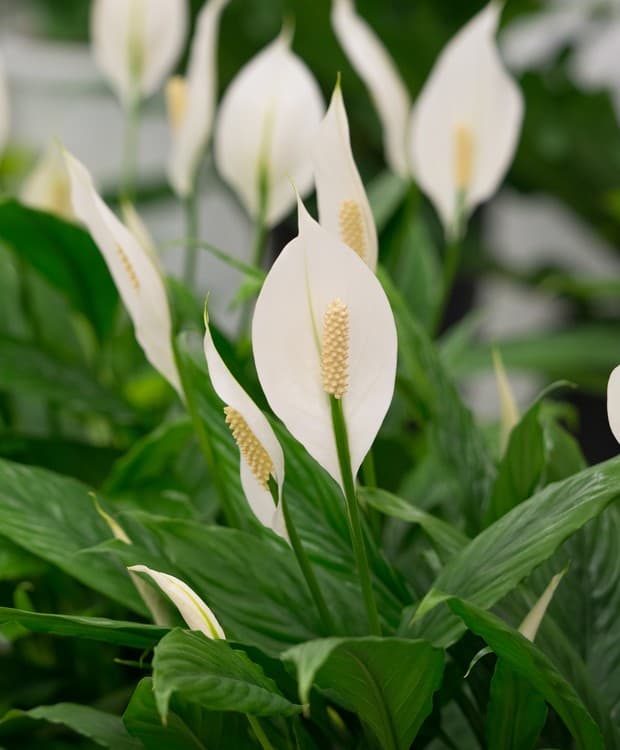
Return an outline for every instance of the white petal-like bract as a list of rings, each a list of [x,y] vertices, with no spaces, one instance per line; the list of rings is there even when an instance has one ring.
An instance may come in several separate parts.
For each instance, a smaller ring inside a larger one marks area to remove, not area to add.
[[[69,177],[58,145],[54,143],[49,143],[26,178],[20,190],[20,199],[23,204],[39,210],[48,212],[67,219],[73,218],[73,212],[71,202]]]
[[[277,483],[281,503],[282,490],[284,479],[284,455],[279,442],[266,417],[233,376],[216,348],[207,321],[204,342],[204,349],[210,377],[214,390],[226,405],[229,425],[234,432],[240,449],[240,476],[245,495],[253,512],[261,523],[287,539],[286,531],[276,526],[276,507],[271,494],[264,481],[268,474],[272,473]],[[262,472],[262,482],[257,475]],[[269,460],[271,464],[271,472],[268,467]]]
[[[320,128],[314,152],[314,169],[320,224],[350,247],[363,259],[372,270],[376,269],[378,246],[376,229],[367,196],[353,157],[350,142],[349,127],[339,82],[334,91],[330,105]]]
[[[176,607],[191,630],[200,631],[209,639],[225,639],[225,634],[215,615],[205,602],[184,582],[172,575],[157,571],[142,565],[135,565],[130,567],[128,571],[147,574],[170,599]]]
[[[453,234],[476,206],[490,197],[497,189],[512,160],[520,132],[523,112],[523,99],[519,88],[506,71],[500,58],[495,39],[501,6],[492,1],[461,30],[446,46],[435,65],[416,103],[410,127],[410,153],[419,185],[434,203],[447,232]]]
[[[620,443],[620,364],[612,372],[609,378],[607,388],[607,412],[610,428],[616,440]]]
[[[172,132],[172,148],[168,168],[169,177],[172,187],[179,196],[186,197],[192,191],[196,173],[202,155],[210,137],[213,123],[217,90],[217,39],[220,15],[229,0],[208,0],[201,10],[196,23],[196,29],[192,43],[186,78],[180,82],[182,94],[181,101],[175,103],[182,111],[174,113],[171,118]]]
[[[408,176],[411,170],[406,147],[407,131],[411,108],[411,100],[407,89],[390,55],[371,27],[355,11],[353,0],[334,0],[332,8],[332,24],[339,41],[352,65],[367,87],[382,124],[384,142],[385,158],[392,171],[404,177]]]
[[[266,222],[269,227],[277,224],[292,209],[295,199],[290,183],[292,179],[301,194],[308,193],[313,183],[311,151],[324,111],[322,95],[314,78],[304,63],[290,50],[290,35],[285,29],[279,36],[245,65],[231,83],[223,97],[216,122],[214,138],[214,150],[216,165],[220,174],[237,193],[249,214],[254,218],[258,216],[260,205],[260,172],[265,171],[267,190]]]
[[[71,197],[74,214],[87,228],[101,252],[134,325],[136,338],[150,363],[161,373],[181,395],[182,390],[171,344],[172,328],[167,296],[163,280],[156,265],[134,236],[101,199],[95,188],[90,174],[76,158],[65,151],[64,156],[71,184]]]
[[[345,365],[342,406],[348,431],[352,473],[354,477],[372,444],[392,400],[396,370],[397,340],[394,318],[387,298],[377,278],[359,257],[311,218],[300,201],[299,206],[299,234],[284,249],[272,266],[257,300],[252,327],[252,340],[257,373],[270,406],[292,434],[337,481],[342,483],[332,425],[329,397],[325,389],[321,364],[324,319],[329,306],[336,301],[345,310],[347,334],[344,351],[331,350],[332,359]]]
[[[91,39],[96,63],[122,102],[127,105],[135,98],[143,99],[154,93],[170,73],[182,52],[187,28],[187,0],[94,0],[91,11]]]

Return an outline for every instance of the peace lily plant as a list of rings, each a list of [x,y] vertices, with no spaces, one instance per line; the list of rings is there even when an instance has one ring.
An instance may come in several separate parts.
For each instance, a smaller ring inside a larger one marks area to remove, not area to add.
[[[295,42],[290,19],[271,42],[261,23],[253,31],[266,45],[236,71],[230,69],[229,39],[255,16],[227,0],[208,0],[198,9],[188,41],[189,4],[178,0],[95,0],[90,8],[93,53],[103,77],[122,104],[127,136],[118,193],[99,193],[88,167],[64,147],[49,146],[20,185],[19,198],[0,201],[0,268],[0,429],[0,450],[11,454],[0,460],[0,593],[14,606],[0,606],[0,664],[15,696],[0,695],[9,712],[0,719],[0,745],[52,750],[84,741],[114,750],[366,750],[599,749],[620,747],[617,619],[620,585],[620,457],[589,467],[565,422],[567,380],[599,392],[614,364],[600,326],[578,331],[578,347],[565,344],[571,330],[488,346],[477,341],[471,316],[444,331],[462,240],[469,251],[479,237],[469,216],[497,191],[513,160],[523,121],[523,96],[505,69],[495,43],[502,7],[490,2],[446,43],[414,101],[387,46],[350,0],[331,2],[331,31],[370,94],[381,123],[387,172],[369,183],[353,85],[335,69],[312,71],[298,54],[308,30],[299,18]],[[144,100],[167,111],[170,144],[162,190],[186,212],[186,231],[181,241],[161,236],[138,201],[138,114]],[[199,179],[212,145],[213,166],[256,227],[250,262],[205,241],[199,207],[212,198]],[[480,425],[459,395],[480,362],[495,372],[497,419]],[[225,292],[209,277],[207,303],[197,289],[197,253],[205,250],[243,274],[239,289]],[[516,365],[565,378],[528,404],[516,397]],[[612,434],[620,443],[620,367],[607,378],[607,413]],[[609,287],[569,278],[580,305],[608,298]],[[236,336],[223,326],[214,299],[245,305]],[[186,249],[182,280],[167,275],[165,253]],[[0,150],[5,151],[9,104],[0,74]],[[231,80],[219,99],[218,54]],[[322,95],[335,83],[327,109]]]

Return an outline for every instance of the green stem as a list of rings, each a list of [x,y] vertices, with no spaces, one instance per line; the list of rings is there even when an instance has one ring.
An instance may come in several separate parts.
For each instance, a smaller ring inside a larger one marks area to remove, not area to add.
[[[274,748],[264,731],[257,717],[247,714],[248,721],[259,743],[264,750],[274,750]]]
[[[359,512],[354,479],[352,474],[347,430],[341,400],[330,395],[330,402],[332,421],[345,499],[354,555],[371,632],[374,635],[381,635],[381,628],[372,583]]]
[[[186,220],[186,230],[187,238],[184,271],[184,279],[185,283],[191,290],[195,290],[197,263],[197,246],[199,231],[198,192],[194,187],[184,201]]]
[[[137,172],[138,142],[138,134],[140,122],[140,99],[137,93],[130,98],[125,114],[125,125],[123,149],[121,192],[122,199],[129,202],[133,202],[135,195],[135,184]]]
[[[290,542],[300,568],[319,613],[326,636],[336,634],[336,629],[321,591],[310,561],[304,549],[300,538],[292,518],[288,504],[283,493],[281,499],[283,515]],[[269,487],[276,504],[278,504],[278,490],[274,479],[270,478]]]
[[[441,299],[436,311],[434,326],[435,333],[438,331],[446,311],[452,293],[458,267],[460,256],[460,250],[461,242],[456,236],[447,241],[444,253],[443,270],[443,286]]]
[[[193,389],[180,351],[176,340],[173,336],[172,341],[174,358],[179,374],[187,408],[199,445],[220,501],[222,511],[228,525],[235,528],[241,528],[240,519],[232,503],[219,471],[216,453],[211,436],[204,421],[200,416]]]

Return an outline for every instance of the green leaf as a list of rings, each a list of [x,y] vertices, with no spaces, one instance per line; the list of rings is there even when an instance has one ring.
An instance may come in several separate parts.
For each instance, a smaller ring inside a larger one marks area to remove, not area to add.
[[[151,647],[170,631],[166,628],[152,625],[115,620],[99,617],[78,616],[40,613],[4,607],[0,607],[0,623],[15,622],[31,631],[53,635],[75,637],[144,649]]]
[[[94,374],[80,367],[62,362],[52,356],[32,343],[5,338],[0,338],[0,388],[25,394],[40,396],[64,409],[78,413],[96,413],[108,416],[118,423],[127,423],[135,420],[135,415],[127,403],[118,395],[106,389],[97,382]]]
[[[297,669],[301,703],[308,703],[310,690],[313,684],[325,692],[328,697],[345,708],[358,714],[362,722],[370,728],[384,750],[407,750],[432,708],[434,694],[441,682],[444,662],[442,652],[432,647],[428,642],[389,638],[366,637],[355,639],[328,638],[301,644],[286,651],[282,658],[293,662]]]
[[[529,682],[515,672],[503,659],[498,659],[491,683],[486,725],[488,746],[488,750],[532,750],[545,723],[547,714],[547,705],[539,692],[531,688]]]
[[[466,408],[433,345],[420,324],[412,316],[405,301],[387,275],[380,268],[378,274],[394,310],[399,338],[400,366],[407,380],[406,384],[411,406],[417,411],[419,421],[429,428],[430,437],[438,456],[453,471],[461,492],[462,509],[468,524],[468,530],[477,530],[495,477],[495,468],[482,434],[475,423],[471,412]]]
[[[545,442],[540,417],[541,402],[537,400],[535,404],[526,412],[511,432],[506,451],[500,462],[498,474],[484,518],[484,525],[488,526],[534,493],[541,479],[545,465]]]
[[[94,546],[110,538],[110,531],[95,509],[89,488],[74,480],[38,468],[23,466],[0,459],[0,534],[31,553],[53,564],[74,578],[141,614],[146,614],[146,610],[123,566],[110,556],[82,554],[83,550]]]
[[[419,509],[396,495],[379,489],[360,488],[359,494],[361,498],[378,510],[388,515],[413,523],[419,524],[435,545],[439,553],[447,559],[452,557],[463,549],[469,541],[468,537],[455,527],[436,517]]]
[[[428,638],[438,645],[450,645],[462,634],[462,625],[443,607],[432,610],[450,594],[465,597],[475,605],[485,608],[491,607],[514,588],[537,566],[552,555],[562,542],[603,511],[608,504],[620,495],[620,456],[546,487],[505,515],[477,536],[446,565],[416,611],[412,633]]]
[[[460,598],[453,597],[448,600],[449,606],[471,631],[483,638],[494,652],[518,675],[528,682],[554,709],[562,719],[582,750],[604,750],[604,745],[599,729],[584,706],[572,687],[543,653],[519,633],[493,615]]]
[[[103,338],[110,332],[118,299],[116,290],[101,254],[88,234],[81,228],[48,214],[25,207],[10,199],[0,202],[0,240],[13,248],[15,252],[65,295],[75,309],[84,314],[92,324],[99,338]]]
[[[148,677],[139,681],[123,716],[123,721],[130,734],[140,740],[145,750],[231,750],[254,750],[257,746],[248,737],[248,722],[245,717],[231,713],[220,713],[208,711],[194,703],[188,703],[173,695],[165,726],[156,707],[152,678]]]
[[[155,648],[153,663],[153,683],[156,703],[160,714],[165,722],[172,694],[177,694],[185,700],[196,703],[211,710],[240,712],[256,716],[291,716],[298,712],[300,707],[286,699],[272,680],[266,676],[261,667],[251,661],[245,653],[235,649],[225,641],[207,639],[200,633],[173,629]]]
[[[28,719],[48,722],[54,724],[60,724],[89,739],[98,745],[114,750],[139,750],[142,746],[140,742],[129,735],[120,717],[112,715],[88,706],[74,703],[60,703],[53,705],[41,706],[25,711],[14,709],[8,712],[0,721],[0,737],[4,735],[5,728],[10,731],[12,722]]]

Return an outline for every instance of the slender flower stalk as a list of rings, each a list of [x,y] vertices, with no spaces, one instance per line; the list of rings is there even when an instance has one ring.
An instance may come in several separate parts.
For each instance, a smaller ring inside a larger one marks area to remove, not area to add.
[[[292,547],[303,575],[321,618],[326,634],[333,634],[335,630],[329,611],[310,562],[305,552],[284,497],[284,456],[279,442],[271,426],[264,415],[230,372],[216,348],[211,335],[207,311],[205,306],[205,329],[204,348],[210,376],[215,391],[226,405],[224,409],[225,419],[239,448],[240,454],[240,474],[242,486],[250,507],[259,521],[287,541]]]
[[[267,400],[289,430],[340,485],[346,502],[354,552],[371,630],[377,634],[380,629],[362,530],[355,488],[355,477],[372,444],[390,403],[394,389],[397,344],[394,319],[385,294],[374,274],[354,251],[320,226],[310,216],[299,201],[299,234],[283,250],[269,272],[257,301],[253,320],[252,339],[257,372]]]

